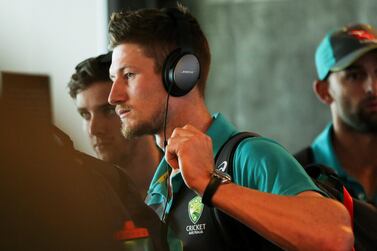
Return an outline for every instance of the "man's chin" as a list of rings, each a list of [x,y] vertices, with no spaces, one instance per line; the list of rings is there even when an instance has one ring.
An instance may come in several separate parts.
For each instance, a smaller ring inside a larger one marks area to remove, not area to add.
[[[359,119],[361,122],[362,126],[364,130],[363,131],[367,133],[376,133],[377,131],[377,113],[373,112],[368,112],[364,111],[360,116]]]
[[[105,162],[112,163],[114,163],[115,159],[114,159],[113,155],[107,152],[102,152],[98,153],[97,151],[97,158]]]
[[[146,127],[142,127],[134,128],[136,127],[125,126],[123,125],[121,130],[122,134],[126,139],[131,140],[145,135],[152,134],[148,128]]]
[[[148,135],[153,135],[158,133],[161,129],[163,122],[163,113],[158,113],[158,115],[154,117],[147,121],[134,121],[128,120],[127,122],[125,121],[122,122],[122,126],[121,130],[122,134],[125,138],[130,140],[133,139],[143,136]]]

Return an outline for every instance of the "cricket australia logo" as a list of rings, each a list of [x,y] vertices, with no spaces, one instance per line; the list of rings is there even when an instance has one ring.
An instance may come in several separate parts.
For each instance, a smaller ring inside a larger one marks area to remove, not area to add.
[[[189,235],[193,235],[202,234],[204,233],[206,227],[206,223],[198,224],[196,224],[199,220],[202,214],[204,206],[202,202],[201,201],[201,196],[197,196],[193,198],[193,199],[189,201],[188,206],[188,214],[190,219],[193,224],[194,225],[190,225],[186,226],[186,231]]]
[[[204,206],[201,201],[201,197],[199,196],[195,196],[188,204],[188,211],[189,217],[192,223],[195,224],[197,223],[201,216],[203,209]]]

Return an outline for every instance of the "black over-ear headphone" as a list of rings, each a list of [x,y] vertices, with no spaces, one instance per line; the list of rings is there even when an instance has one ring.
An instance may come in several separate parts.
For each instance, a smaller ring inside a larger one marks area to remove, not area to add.
[[[163,10],[168,15],[172,18],[176,25],[177,35],[177,42],[178,48],[172,51],[165,60],[162,71],[163,82],[166,90],[171,95],[175,97],[183,96],[192,90],[200,77],[200,64],[197,56],[193,52],[191,44],[192,42],[189,22],[179,10],[175,8],[168,8]]]

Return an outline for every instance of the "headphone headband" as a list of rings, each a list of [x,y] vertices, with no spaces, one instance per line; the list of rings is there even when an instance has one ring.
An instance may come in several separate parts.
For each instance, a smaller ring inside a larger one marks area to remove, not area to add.
[[[177,45],[177,47],[185,50],[188,49],[192,52],[192,40],[190,24],[186,17],[185,17],[183,13],[176,8],[166,8],[165,11],[168,16],[172,19],[175,25],[177,33],[176,41]]]
[[[200,65],[197,56],[193,53],[190,24],[184,14],[176,8],[167,8],[162,10],[175,22],[177,38],[176,39],[177,49],[173,50],[166,58],[163,68],[163,81],[165,88],[170,95],[177,97],[185,95],[193,89],[200,76]]]

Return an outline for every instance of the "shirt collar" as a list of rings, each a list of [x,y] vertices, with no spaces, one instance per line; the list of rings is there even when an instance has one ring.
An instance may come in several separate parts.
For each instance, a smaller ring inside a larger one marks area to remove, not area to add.
[[[311,146],[313,150],[314,162],[317,163],[323,164],[335,170],[335,171],[339,176],[345,182],[346,186],[348,186],[353,190],[355,194],[359,199],[366,200],[366,195],[364,190],[361,184],[355,179],[347,174],[345,170],[342,167],[336,155],[333,145],[333,136],[334,132],[332,123],[329,123],[320,135],[316,138]],[[377,199],[377,193],[372,200],[376,203]]]
[[[314,141],[312,145],[315,161],[317,163],[321,163],[331,167],[336,171],[339,176],[343,177],[347,177],[346,173],[341,166],[338,159],[337,158],[334,149],[332,141],[333,135],[333,124],[329,123],[322,132]]]
[[[207,135],[211,137],[212,142],[213,146],[213,151],[215,157],[221,147],[230,137],[236,133],[237,133],[237,129],[220,113],[216,113],[214,114],[213,115],[213,121],[211,125],[207,131]]]

